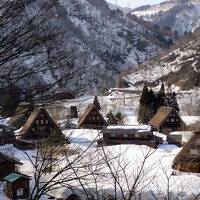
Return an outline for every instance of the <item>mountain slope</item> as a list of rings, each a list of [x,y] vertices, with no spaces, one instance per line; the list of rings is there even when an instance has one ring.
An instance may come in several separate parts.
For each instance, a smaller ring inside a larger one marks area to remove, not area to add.
[[[171,0],[169,1],[163,2],[163,3],[151,6],[145,6],[137,8],[132,11],[132,15],[133,14],[144,19],[152,22],[157,25],[169,27],[173,29],[178,31],[180,35],[183,35],[186,31],[188,32],[193,31],[200,27],[200,1],[198,0]]]
[[[190,42],[188,42],[182,45],[168,54],[156,60],[153,60],[145,65],[140,69],[129,75],[125,79],[134,87],[139,87],[141,88],[144,82],[147,82],[154,87],[158,86],[161,81],[165,81],[167,85],[173,85],[183,90],[187,90],[192,89],[200,87],[200,36],[193,36]]]
[[[40,30],[48,32],[55,32],[56,29],[60,33],[55,36],[53,40],[45,45],[42,60],[39,56],[31,59],[31,66],[41,60],[45,63],[47,58],[49,62],[46,66],[47,71],[43,70],[40,74],[30,76],[21,80],[19,84],[21,88],[26,87],[26,88],[44,84],[53,84],[62,77],[58,85],[59,89],[55,91],[69,91],[75,94],[79,94],[103,92],[115,85],[117,77],[121,71],[131,68],[135,65],[140,64],[153,57],[159,53],[163,47],[167,47],[171,44],[171,39],[158,31],[152,30],[145,26],[134,18],[129,17],[119,10],[111,10],[104,0],[38,0],[25,9],[26,15],[31,15],[32,11],[37,12],[42,5],[53,3],[53,7],[48,12],[48,20],[41,25]],[[69,50],[72,52],[71,60],[66,56]],[[62,54],[63,60],[59,59],[59,54]],[[30,62],[25,62],[24,65],[30,65]],[[158,37],[158,34],[163,37]]]

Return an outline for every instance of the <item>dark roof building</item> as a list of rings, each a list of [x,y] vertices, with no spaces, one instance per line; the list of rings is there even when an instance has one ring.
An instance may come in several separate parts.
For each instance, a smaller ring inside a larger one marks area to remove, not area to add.
[[[151,119],[149,123],[156,131],[163,132],[164,134],[168,134],[173,131],[182,130],[186,129],[185,128],[185,125],[183,121],[179,115],[174,108],[170,107],[161,106],[153,118]]]
[[[107,123],[96,106],[92,104],[89,104],[88,106],[80,118],[78,122],[79,126],[79,128],[88,128],[97,129],[101,129],[106,126],[107,126]]]
[[[22,165],[22,163],[21,163],[17,160],[14,158],[12,158],[1,153],[0,154],[0,181],[3,180],[4,177],[13,172],[17,171],[17,165]]]
[[[138,126],[109,126],[103,129],[101,132],[103,134],[103,138],[101,138],[98,142],[99,145],[108,145],[127,144],[131,144],[146,145],[150,147],[155,148],[160,144],[162,140],[158,137],[154,135],[153,136],[153,132],[151,126],[145,125],[140,125]]]
[[[200,173],[200,132],[196,132],[192,138],[189,141],[183,148],[175,158],[173,162],[173,166],[172,167],[173,169],[178,171],[185,172]]]
[[[6,181],[6,186],[5,191],[8,198],[13,199],[28,199],[29,195],[29,185],[30,177],[26,175],[19,173],[12,173],[5,177],[4,176],[4,181]]]

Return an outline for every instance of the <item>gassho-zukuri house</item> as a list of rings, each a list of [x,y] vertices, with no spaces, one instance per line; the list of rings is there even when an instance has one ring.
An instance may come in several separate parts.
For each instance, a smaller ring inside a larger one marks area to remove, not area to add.
[[[151,125],[153,129],[154,130],[165,134],[169,134],[170,132],[177,131],[181,131],[185,130],[185,124],[179,115],[174,108],[170,107],[167,107],[163,106],[159,108],[157,112],[151,120],[150,119],[149,125]]]
[[[196,173],[200,173],[200,132],[198,131],[199,132],[195,132],[191,139],[185,145],[175,158],[173,162],[172,168],[176,171],[173,172],[176,174],[178,170],[178,172],[187,172]]]
[[[112,145],[125,144],[129,144],[146,145],[153,148],[157,148],[157,147],[162,141],[162,139],[161,138],[154,135],[152,130],[151,126],[145,125],[139,125],[135,126],[109,126],[104,128],[101,132],[103,136],[104,137],[98,140],[98,145]]]
[[[106,121],[98,109],[94,104],[89,104],[87,108],[86,108],[84,112],[81,116],[78,122],[79,128],[98,129],[101,129],[106,126],[107,126],[107,122]]]
[[[20,145],[27,145],[27,143],[33,143],[33,144],[38,141],[41,140],[45,139],[55,134],[60,136],[64,138],[64,137],[60,129],[57,124],[56,124],[48,113],[45,108],[39,107],[34,109],[30,106],[29,105],[25,107],[18,108],[14,116],[12,117],[11,118],[9,122],[11,126],[18,128],[19,129],[15,131],[16,138],[18,142],[22,144]]]

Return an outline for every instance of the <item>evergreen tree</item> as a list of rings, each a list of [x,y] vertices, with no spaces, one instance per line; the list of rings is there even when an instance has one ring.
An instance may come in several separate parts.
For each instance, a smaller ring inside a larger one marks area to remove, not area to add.
[[[149,91],[148,98],[148,104],[150,116],[149,115],[150,119],[154,116],[157,111],[157,99],[152,89]]]
[[[110,111],[106,116],[108,119],[108,121],[107,121],[109,125],[117,125],[118,122],[117,121],[114,116],[112,112]]]
[[[94,97],[93,105],[95,105],[98,110],[101,110],[101,107],[97,96]]]
[[[165,87],[163,82],[160,89],[160,90],[157,96],[157,99],[156,106],[157,104],[156,109],[157,110],[160,108],[158,107],[165,106],[165,95],[166,97],[165,92]]]
[[[118,111],[116,115],[115,114],[115,118],[118,124],[121,124],[123,120],[123,118],[122,113]]]
[[[144,124],[148,123],[150,117],[149,116],[150,111],[149,106],[149,93],[147,85],[145,83],[140,100],[140,103],[138,115],[138,122],[141,123],[146,123]]]
[[[165,100],[165,106],[171,107],[176,109],[177,112],[179,112],[179,106],[177,102],[176,95],[176,94],[174,91],[173,93],[167,94]]]

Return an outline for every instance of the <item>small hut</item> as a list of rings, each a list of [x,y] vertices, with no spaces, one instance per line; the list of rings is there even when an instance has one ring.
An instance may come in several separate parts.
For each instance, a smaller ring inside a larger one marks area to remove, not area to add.
[[[5,177],[4,176],[4,181],[6,181],[5,192],[8,198],[13,199],[28,199],[29,195],[29,185],[30,177],[26,175],[19,173],[12,173]]]
[[[96,106],[93,104],[89,104],[88,106],[80,118],[78,122],[79,126],[79,128],[83,128],[96,129],[101,129],[106,126],[107,126],[107,123]]]
[[[22,163],[21,163],[17,160],[8,156],[4,155],[5,154],[0,153],[0,181],[2,181],[4,177],[8,175],[13,172],[16,172],[17,171],[17,167],[18,165],[22,165]]]
[[[29,140],[32,141],[44,139],[48,137],[56,134],[62,136],[62,133],[60,129],[50,116],[46,110],[47,109],[42,108],[38,108],[31,112],[30,116],[28,118],[22,128],[18,133],[17,135],[17,139]]]
[[[149,123],[153,128],[156,131],[158,131],[163,133],[167,135],[168,134],[171,132],[176,131],[183,130],[185,129],[185,125],[183,121],[176,110],[174,108],[170,107],[161,106],[155,115],[150,121]]]
[[[99,139],[98,141],[98,145],[110,145],[127,144],[131,144],[146,145],[150,147],[155,148],[161,143],[162,139],[154,135],[153,134],[151,126],[145,125],[139,125],[137,126],[109,126],[103,129],[101,132],[103,134],[103,138]]]
[[[186,145],[183,148],[175,158],[173,162],[172,168],[175,170],[183,172],[185,172],[200,173],[200,132],[196,132]]]
[[[186,144],[190,139],[193,135],[193,132],[191,131],[175,131],[177,132],[173,132],[167,135],[167,140],[168,144],[174,144],[178,146],[182,146]]]

